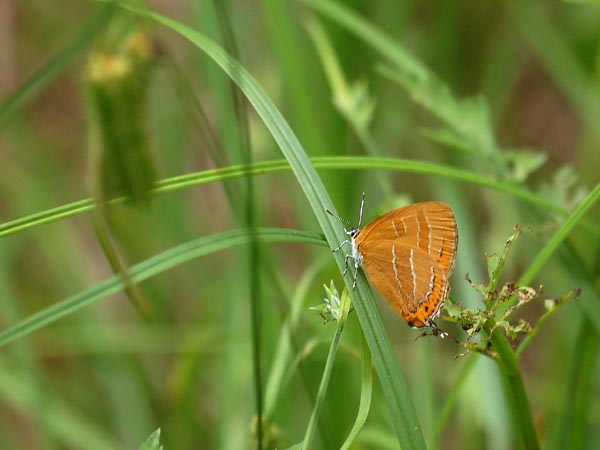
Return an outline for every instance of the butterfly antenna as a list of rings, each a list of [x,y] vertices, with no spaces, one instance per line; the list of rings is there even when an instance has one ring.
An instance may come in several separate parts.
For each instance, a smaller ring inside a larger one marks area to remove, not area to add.
[[[362,222],[363,211],[365,199],[365,192],[363,192],[362,195],[360,210],[359,216],[358,229],[360,229]]]
[[[354,228],[352,224],[348,221],[347,220],[340,217],[335,214],[328,209],[326,208],[325,210],[328,214],[337,219],[341,222],[347,225],[352,229]]]

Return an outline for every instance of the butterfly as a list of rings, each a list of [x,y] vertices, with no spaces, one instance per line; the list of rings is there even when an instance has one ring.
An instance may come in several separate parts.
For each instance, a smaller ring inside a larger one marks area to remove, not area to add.
[[[429,326],[437,329],[435,321],[450,291],[449,278],[454,268],[458,242],[458,231],[454,214],[449,205],[441,202],[423,202],[392,210],[376,218],[361,228],[365,194],[363,193],[360,210],[358,227],[347,230],[344,226],[344,230],[350,239],[344,241],[333,251],[340,251],[344,245],[351,245],[351,252],[345,256],[345,267],[343,275],[347,273],[349,260],[353,259],[355,272],[353,288],[355,287],[358,268],[362,267],[371,283],[394,310],[412,327],[418,328]],[[351,225],[328,210],[326,211],[344,223]]]

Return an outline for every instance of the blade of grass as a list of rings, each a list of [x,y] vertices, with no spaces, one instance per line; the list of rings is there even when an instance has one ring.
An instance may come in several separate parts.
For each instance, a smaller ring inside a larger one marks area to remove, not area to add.
[[[508,182],[499,181],[473,172],[423,161],[370,157],[319,157],[310,159],[315,168],[338,170],[388,170],[444,177],[499,191],[551,212],[566,216],[571,213],[549,200],[539,196],[524,188]],[[151,194],[162,194],[190,187],[242,177],[289,171],[290,167],[286,160],[274,160],[272,161],[256,162],[249,166],[237,165],[177,176],[161,180]],[[53,222],[79,214],[91,211],[94,207],[92,199],[84,199],[0,224],[0,238],[44,224]],[[600,228],[588,221],[583,220],[577,223],[590,233],[600,237]],[[110,205],[125,202],[124,196],[109,201]]]
[[[254,181],[252,177],[244,177],[245,192],[244,201],[244,225],[250,232],[250,241],[246,258],[249,293],[248,297],[250,309],[253,381],[255,403],[256,427],[256,434],[257,450],[262,450],[264,446],[264,432],[263,427],[264,405],[262,366],[262,327],[260,326],[262,313],[261,308],[261,258],[257,240],[253,237],[256,224],[257,206]],[[247,110],[244,97],[231,80],[231,94],[235,119],[236,130],[239,137],[241,160],[245,165],[250,165],[254,159],[249,132],[249,123]],[[231,25],[231,18],[229,8],[229,2],[220,0],[213,0],[214,8],[217,14],[220,30],[226,51],[236,59],[240,59],[237,41]]]
[[[132,266],[128,272],[132,282],[138,283],[183,263],[214,252],[227,249],[234,246],[247,244],[250,240],[249,233],[244,230],[231,230],[219,234],[203,237],[172,248]],[[40,311],[5,329],[0,332],[0,346],[25,336],[43,327],[75,312],[109,295],[122,291],[125,287],[125,283],[120,276],[113,276],[98,284]],[[320,245],[325,245],[322,237],[316,234],[286,229],[274,229],[265,228],[256,230],[256,238],[261,243],[287,242]]]
[[[160,427],[150,435],[140,446],[138,450],[163,450],[163,446],[160,443],[160,436],[161,432]]]

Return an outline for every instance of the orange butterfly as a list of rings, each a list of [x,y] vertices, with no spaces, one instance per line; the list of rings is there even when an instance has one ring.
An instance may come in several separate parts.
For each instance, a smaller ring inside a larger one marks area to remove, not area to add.
[[[344,276],[348,269],[348,259],[354,259],[354,287],[359,266],[363,267],[371,283],[397,313],[401,315],[409,326],[419,328],[426,326],[437,328],[434,322],[449,293],[449,278],[454,268],[458,242],[457,226],[452,209],[447,204],[440,202],[423,202],[393,210],[378,217],[361,229],[365,193],[363,193],[360,210],[358,227],[349,230],[343,229],[350,238],[333,251],[338,251],[346,244],[351,245],[352,252],[346,255]],[[328,213],[345,223],[349,223],[327,210]]]

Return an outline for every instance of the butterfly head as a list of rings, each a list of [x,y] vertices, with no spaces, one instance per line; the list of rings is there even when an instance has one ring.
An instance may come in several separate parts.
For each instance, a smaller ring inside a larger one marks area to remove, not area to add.
[[[356,241],[361,230],[361,227],[365,197],[365,193],[363,191],[361,202],[359,217],[358,226],[354,227],[350,222],[338,216],[326,208],[327,213],[336,218],[343,224],[345,234],[349,236],[349,240],[343,242],[335,251],[339,250],[345,244],[351,244],[351,254],[346,256],[346,265],[347,265],[348,258],[354,259],[356,270],[362,262],[363,257],[360,252],[359,247]],[[349,228],[345,228],[347,224]]]

